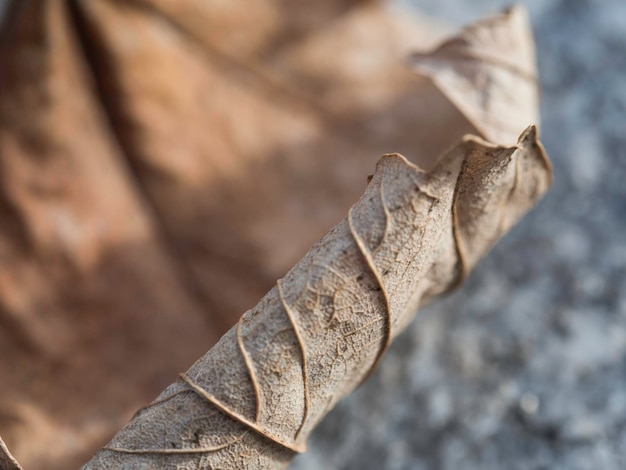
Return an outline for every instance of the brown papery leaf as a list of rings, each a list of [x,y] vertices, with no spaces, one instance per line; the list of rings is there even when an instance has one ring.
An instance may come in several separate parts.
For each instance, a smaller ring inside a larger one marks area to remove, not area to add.
[[[462,33],[464,62],[436,52],[418,59],[430,80],[417,77],[407,64],[408,54],[432,48],[445,29],[422,18],[396,14],[377,2],[352,0],[307,2],[234,0],[230,2],[143,0],[13,0],[0,32],[0,354],[12,360],[0,362],[0,431],[25,468],[76,468],[195,358],[205,351],[293,265],[319,237],[350,211],[351,216],[334,229],[240,323],[157,402],[142,412],[90,466],[132,468],[138,461],[165,468],[172,462],[207,467],[281,465],[305,445],[306,436],[327,410],[365,376],[420,303],[455,286],[482,255],[546,190],[549,166],[531,128],[516,147],[500,147],[469,137],[440,161],[436,158],[471,131],[508,146],[525,126],[536,121],[536,95],[516,88],[530,84],[505,63],[492,59],[501,43],[518,44],[506,58],[534,77],[532,43],[524,15],[518,12],[482,22]],[[352,209],[378,156],[393,150],[432,172],[424,173],[398,156],[384,157],[362,200]],[[467,92],[467,103],[458,102],[454,82]],[[505,138],[493,122],[510,124]],[[175,404],[184,404],[187,411],[174,417]],[[225,456],[252,460],[226,463]],[[323,293],[316,302],[309,285]]]
[[[452,106],[406,66],[406,56],[427,32],[388,14],[377,5],[367,5],[337,18],[328,28],[314,29],[299,41],[277,44],[251,57],[243,52],[231,55],[196,18],[208,18],[213,12],[209,4],[201,15],[198,2],[190,14],[170,2],[90,0],[80,3],[79,13],[103,97],[139,184],[162,224],[166,236],[193,280],[197,292],[210,307],[211,322],[228,327],[329,228],[340,219],[361,192],[363,182],[379,156],[391,150],[404,153],[422,165],[435,157],[472,129]]]
[[[506,144],[513,143],[521,131],[530,123],[539,123],[539,87],[536,72],[536,61],[532,33],[526,11],[520,6],[514,6],[500,15],[469,26],[457,36],[428,53],[417,53],[413,55],[413,63],[417,71],[431,78],[438,87],[458,108],[485,138],[491,141]]]
[[[427,174],[396,154],[383,156],[363,197],[351,208],[346,219],[332,229],[253,309],[249,310],[231,330],[176,383],[163,392],[152,405],[142,410],[85,468],[283,468],[296,452],[304,452],[307,436],[329,410],[367,376],[390,343],[424,302],[454,286],[476,258],[461,255],[467,245],[484,252],[510,225],[510,210],[519,215],[529,209],[549,186],[550,171],[533,126],[525,131],[516,147],[499,147],[470,136],[444,156],[436,168]],[[479,219],[480,230],[465,229],[460,224],[459,211]]]

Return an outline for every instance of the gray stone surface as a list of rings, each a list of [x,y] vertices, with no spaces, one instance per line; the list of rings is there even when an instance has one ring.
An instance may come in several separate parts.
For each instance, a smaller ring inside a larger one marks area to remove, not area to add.
[[[309,452],[295,460],[292,469],[388,469],[392,470],[453,469],[528,469],[609,470],[626,468],[626,77],[626,2],[622,0],[535,0],[523,2],[530,10],[536,35],[543,91],[543,140],[554,163],[555,185],[539,207],[505,238],[478,267],[463,288],[448,299],[426,309],[387,354],[377,373],[349,398],[341,402],[312,437]],[[506,6],[504,1],[413,0],[414,6],[460,25]]]

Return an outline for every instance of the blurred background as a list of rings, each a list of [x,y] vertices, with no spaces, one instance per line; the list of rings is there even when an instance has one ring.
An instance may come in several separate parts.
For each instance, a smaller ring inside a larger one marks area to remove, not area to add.
[[[424,309],[405,334],[395,342],[374,377],[339,405],[313,436],[309,453],[297,459],[294,469],[421,469],[621,469],[626,467],[626,236],[626,86],[626,3],[619,0],[587,1],[539,0],[519,2],[528,8],[535,35],[542,92],[542,139],[554,165],[554,185],[546,197],[478,266],[461,289],[448,298]],[[469,2],[449,1],[402,1],[402,7],[414,7],[459,26],[505,7],[510,2],[483,0]]]
[[[358,1],[319,2],[322,7],[298,16],[299,7],[287,9],[291,24],[285,29],[274,11],[223,10],[216,30],[229,40],[216,42],[202,21],[172,3],[153,0],[178,22],[170,30],[166,21],[152,21],[152,11],[99,1],[66,10],[44,7],[64,3],[23,1],[25,14],[5,28],[0,56],[0,197],[0,354],[11,359],[0,367],[0,433],[27,467],[74,468],[201,353],[343,214],[359,194],[378,156],[395,150],[428,165],[419,148],[442,150],[472,128],[428,86],[385,64],[416,45],[426,48],[465,24],[502,10],[509,2],[490,0],[395,0],[394,12],[423,14],[419,32],[370,27],[380,21],[366,12],[339,22]],[[485,257],[458,292],[424,309],[388,351],[375,375],[338,405],[313,434],[307,453],[295,459],[291,469],[442,469],[626,469],[626,141],[626,3],[622,0],[534,0],[519,2],[528,8],[535,36],[542,93],[541,138],[554,165],[554,184],[546,198]],[[340,39],[337,57],[357,59],[336,64],[328,50]],[[23,444],[32,437],[43,449]],[[331,71],[338,86],[324,82]],[[371,45],[372,63],[362,59]],[[415,121],[431,123],[416,131]],[[178,35],[181,24],[193,32]],[[10,2],[0,0],[0,13]]]

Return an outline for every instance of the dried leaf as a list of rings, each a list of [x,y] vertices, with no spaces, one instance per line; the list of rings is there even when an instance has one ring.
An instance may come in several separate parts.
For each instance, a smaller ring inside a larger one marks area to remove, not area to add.
[[[472,128],[444,98],[414,76],[405,65],[407,46],[419,42],[418,27],[396,19],[375,5],[352,11],[335,20],[335,27],[311,32],[303,41],[276,46],[259,57],[225,56],[211,41],[213,36],[196,27],[195,17],[208,18],[212,13],[211,7],[195,15],[161,10],[172,2],[115,2],[99,0],[81,2],[80,12],[94,65],[101,79],[102,95],[139,184],[165,227],[167,237],[211,310],[213,323],[230,327],[240,312],[250,307],[299,256],[342,216],[361,191],[362,182],[378,156],[391,150],[403,152],[422,165],[443,151]],[[340,61],[321,61],[320,57],[332,57],[339,44],[343,49]],[[353,66],[356,60],[372,60],[376,67]],[[415,127],[416,120],[427,124]]]
[[[25,466],[35,468],[69,468],[68,460],[87,460],[90,450],[106,441],[115,426],[121,426],[141,402],[167,384],[178,370],[219,336],[205,323],[200,306],[178,273],[177,263],[162,241],[159,231],[132,183],[120,153],[89,86],[86,71],[63,4],[57,1],[16,2],[9,11],[0,47],[0,221],[0,356],[11,359],[0,362],[0,428],[8,445]]]
[[[517,218],[531,207],[549,186],[550,170],[533,126],[523,133],[517,147],[499,147],[470,136],[444,156],[436,168],[427,174],[396,154],[383,157],[362,199],[348,212],[348,217],[330,231],[310,252],[193,367],[132,420],[85,468],[283,468],[294,454],[305,450],[307,436],[328,411],[367,376],[389,344],[426,300],[456,285],[460,277],[512,223],[511,212]],[[476,225],[462,226],[466,220],[477,220]],[[468,246],[477,251],[464,256]]]
[[[506,144],[514,142],[520,132],[530,123],[539,123],[539,88],[536,72],[534,43],[526,11],[521,6],[511,8],[500,15],[469,26],[457,36],[428,53],[413,54],[413,64],[419,72],[431,78],[443,93],[459,108],[482,135],[490,141]]]

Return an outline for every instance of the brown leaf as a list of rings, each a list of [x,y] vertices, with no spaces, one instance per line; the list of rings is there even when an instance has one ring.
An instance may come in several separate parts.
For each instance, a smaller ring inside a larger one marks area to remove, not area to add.
[[[419,72],[429,77],[469,120],[484,137],[491,141],[506,144],[513,143],[521,131],[530,123],[539,124],[539,87],[536,72],[536,62],[532,33],[526,12],[521,6],[514,6],[498,16],[481,21],[466,28],[457,36],[428,53],[417,53],[413,55],[413,64]]]
[[[314,31],[301,42],[272,48],[273,55],[242,59],[224,55],[193,29],[195,15],[170,17],[150,2],[114,2],[99,0],[81,3],[81,13],[102,86],[102,94],[138,182],[164,225],[167,236],[209,306],[213,320],[228,328],[241,312],[250,307],[281,274],[344,213],[359,194],[366,175],[380,154],[393,150],[409,155],[419,162],[428,162],[430,149],[439,153],[471,129],[457,111],[405,66],[406,44],[416,43],[414,26],[385,15],[378,7],[364,7],[335,20],[337,25],[319,33]],[[337,44],[345,48],[338,62],[318,61],[321,56],[332,56]],[[353,67],[354,60],[373,60],[379,67]],[[396,25],[401,26],[391,40],[387,33]],[[452,135],[439,129],[441,121],[446,122]],[[361,28],[368,32],[368,43],[362,42]],[[429,122],[424,127],[415,127],[415,121]],[[388,59],[378,61],[377,50]]]
[[[337,401],[356,387],[377,364],[379,358],[425,300],[454,286],[474,259],[461,255],[468,245],[483,253],[509,226],[511,212],[519,216],[530,208],[549,186],[550,170],[533,126],[525,131],[516,147],[495,146],[470,136],[447,153],[433,171],[425,173],[397,154],[384,156],[362,198],[348,211],[348,216],[315,245],[296,266],[207,353],[149,406],[140,412],[116,437],[85,466],[86,470],[110,467],[130,469],[153,468],[283,468],[296,452],[304,452],[308,435]],[[480,227],[463,228],[459,212],[479,221]]]
[[[134,184],[88,81],[88,74],[62,2],[18,2],[10,10],[0,48],[0,155],[0,220],[0,354],[7,359],[0,364],[0,427],[8,444],[26,467],[43,468],[69,467],[66,459],[74,459],[102,442],[115,426],[122,425],[138,405],[171,380],[171,376],[220,336],[204,321],[201,305],[179,272],[178,262],[164,243],[156,222]]]

